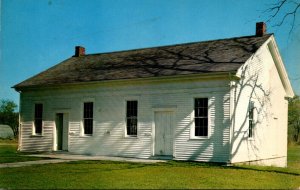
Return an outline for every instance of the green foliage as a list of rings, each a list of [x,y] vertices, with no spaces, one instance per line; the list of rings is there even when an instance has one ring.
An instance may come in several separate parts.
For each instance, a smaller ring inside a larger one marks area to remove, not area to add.
[[[3,100],[3,98],[0,102],[0,124],[4,124],[8,125],[12,128],[15,138],[18,134],[18,128],[19,122],[18,115],[19,115],[16,111],[17,106],[13,101],[7,100]]]
[[[17,106],[13,101],[7,100],[3,100],[2,98],[0,105],[0,112],[7,113],[11,113],[16,111]]]
[[[289,129],[288,127],[289,133],[289,140],[291,140],[294,142],[298,143],[300,140],[300,97],[296,95],[295,97],[289,100],[289,106],[288,117],[288,121]]]

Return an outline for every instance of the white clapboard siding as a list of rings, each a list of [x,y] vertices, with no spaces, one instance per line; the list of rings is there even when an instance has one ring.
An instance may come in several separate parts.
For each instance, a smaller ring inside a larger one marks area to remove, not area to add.
[[[239,72],[244,73],[243,80],[239,81],[236,89],[232,89],[232,93],[235,94],[236,103],[233,117],[234,123],[234,127],[232,153],[232,162],[240,162],[270,159],[281,157],[286,157],[287,113],[287,102],[285,98],[286,93],[281,81],[273,59],[266,43],[245,65]],[[253,138],[248,138],[248,105],[250,100],[254,102],[255,107],[254,118],[254,133]],[[284,166],[284,163],[277,163],[278,166]]]
[[[213,105],[210,111],[211,126],[210,137],[209,139],[190,139],[190,131],[191,119],[189,115],[183,120],[178,123],[176,131],[176,158],[174,159],[183,160],[210,161],[215,162],[224,162],[228,161],[229,139],[229,101],[224,105],[224,100],[229,98],[229,94],[220,93],[218,94],[213,94],[211,98]],[[192,105],[187,105],[185,109],[191,109]],[[184,112],[182,109],[182,115]]]
[[[33,129],[33,122],[22,122],[21,125],[22,145],[20,146],[20,150],[23,151],[33,152],[36,151],[51,151],[53,146],[53,122],[45,122],[47,121],[43,122],[43,131],[42,136],[34,136],[32,131]]]
[[[174,109],[174,126],[173,153],[174,159],[181,160],[213,161],[218,162],[227,162],[229,154],[229,129],[230,125],[229,100],[230,95],[229,90],[229,80],[212,80],[198,81],[192,80],[190,81],[160,82],[141,84],[129,83],[125,85],[116,85],[112,86],[102,85],[94,85],[82,87],[61,88],[22,92],[21,101],[22,109],[21,116],[23,121],[22,130],[22,151],[29,151],[34,150],[38,151],[51,150],[54,141],[52,132],[55,127],[55,113],[68,113],[69,117],[69,128],[68,151],[74,153],[97,155],[105,155],[144,158],[153,157],[153,142],[154,110],[159,109],[170,108]],[[193,99],[200,96],[206,96],[210,98],[211,106],[210,110],[211,130],[211,135],[209,139],[194,140],[190,138],[191,116],[194,108]],[[138,138],[125,138],[126,100],[138,100]],[[83,115],[82,110],[84,101],[94,101],[94,117],[93,136],[81,136],[82,119]],[[33,109],[36,102],[40,102],[44,104],[44,118],[47,122],[44,126],[45,136],[41,137],[36,137],[32,136]]]

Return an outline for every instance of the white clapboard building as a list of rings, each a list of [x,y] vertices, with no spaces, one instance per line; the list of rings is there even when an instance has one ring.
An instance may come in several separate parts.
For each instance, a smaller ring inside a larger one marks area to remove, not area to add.
[[[86,54],[84,48],[79,46],[75,47],[75,55],[56,65],[14,86],[20,94],[20,124],[19,151],[57,151],[61,150],[76,154],[103,155],[142,158],[163,158],[178,160],[188,160],[231,164],[244,162],[265,165],[286,166],[287,156],[287,118],[288,98],[294,96],[293,91],[273,34],[267,34],[265,23],[256,23],[256,35],[207,41],[108,53]]]

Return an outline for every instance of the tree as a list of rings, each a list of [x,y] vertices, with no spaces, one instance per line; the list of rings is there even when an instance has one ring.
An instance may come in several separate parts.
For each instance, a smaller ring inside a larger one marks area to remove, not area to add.
[[[298,0],[278,0],[275,4],[271,4],[269,8],[264,12],[268,13],[270,15],[268,19],[267,18],[267,22],[269,22],[276,19],[277,17],[278,21],[278,22],[273,25],[275,26],[280,26],[284,23],[287,22],[291,22],[290,34],[292,32],[295,26],[296,21],[296,17],[300,12],[299,13],[300,7],[300,1]]]
[[[290,140],[292,140],[297,143],[298,142],[300,141],[300,97],[296,95],[295,97],[289,100],[289,104],[288,119]]]
[[[3,124],[8,125],[12,128],[15,138],[18,134],[18,130],[19,122],[18,115],[19,115],[16,111],[17,106],[13,101],[7,100],[3,100],[3,98],[0,102],[0,124]]]
[[[283,25],[285,23],[290,23],[290,28],[289,35],[291,35],[292,31],[299,25],[299,21],[297,26],[296,20],[297,16],[299,19],[300,11],[300,0],[277,0],[277,2],[269,6],[271,7],[264,11],[264,12],[268,14],[269,16],[266,22],[277,22],[273,25],[278,27]],[[295,97],[289,100],[289,110],[288,114],[289,132],[289,139],[299,143],[300,139],[300,100],[299,96],[295,96]],[[291,80],[300,80],[300,78],[299,73],[297,77],[291,78]]]

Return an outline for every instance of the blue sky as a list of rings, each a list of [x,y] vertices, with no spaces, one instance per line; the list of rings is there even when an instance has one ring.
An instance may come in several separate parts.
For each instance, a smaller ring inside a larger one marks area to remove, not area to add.
[[[277,0],[160,0],[51,0],[1,0],[1,4],[0,79],[0,99],[10,99],[18,103],[19,95],[10,87],[68,58],[74,54],[74,46],[79,45],[86,47],[86,53],[96,53],[165,45],[225,38],[249,35],[255,35],[255,23],[259,21],[266,21],[270,14],[263,12]],[[267,26],[268,33],[275,33],[275,37],[295,92],[300,95],[300,11],[296,18],[296,27],[289,36],[291,19],[279,27],[274,27],[280,17],[273,19]],[[284,10],[288,11],[290,6],[285,6]]]

